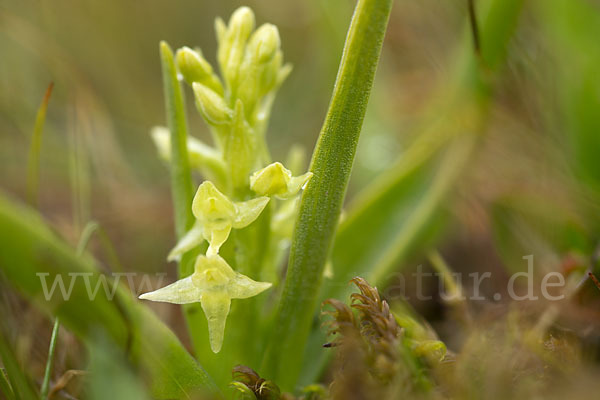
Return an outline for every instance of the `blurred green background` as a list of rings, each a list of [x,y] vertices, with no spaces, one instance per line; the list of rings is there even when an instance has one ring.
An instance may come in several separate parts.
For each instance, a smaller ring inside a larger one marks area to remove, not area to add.
[[[295,70],[278,94],[268,135],[275,159],[283,159],[292,143],[302,144],[309,158],[326,111],[354,2],[345,0],[289,2],[267,1],[244,2],[224,1],[155,1],[135,2],[111,1],[3,1],[0,5],[0,133],[1,185],[6,190],[24,198],[26,189],[27,155],[36,112],[48,84],[55,84],[48,111],[41,157],[40,209],[74,241],[89,218],[99,220],[119,247],[125,264],[132,269],[157,270],[164,268],[164,254],[172,244],[168,174],[164,165],[157,157],[148,133],[152,126],[165,124],[164,104],[158,55],[158,41],[164,39],[176,48],[184,45],[199,46],[213,64],[216,44],[213,26],[215,16],[226,18],[240,5],[247,4],[256,11],[257,23],[272,22],[280,28],[285,59],[293,64]],[[463,6],[428,1],[408,2],[395,9],[361,145],[353,187],[358,187],[393,161],[401,151],[403,138],[437,80],[443,79],[447,54],[460,34],[465,11]],[[208,131],[195,109],[188,90],[188,117],[193,135],[209,141]]]
[[[157,156],[148,132],[152,126],[166,124],[157,42],[165,39],[172,47],[199,46],[214,66],[215,38],[213,23],[215,16],[226,18],[241,4],[254,8],[258,23],[270,22],[279,26],[284,57],[295,69],[279,91],[267,136],[275,159],[284,159],[292,144],[302,144],[309,158],[326,111],[354,2],[349,0],[239,1],[1,0],[0,5],[0,185],[3,191],[23,200],[26,196],[27,158],[36,112],[49,82],[54,82],[42,144],[39,208],[59,232],[75,244],[87,220],[96,220],[107,232],[126,271],[167,271],[172,280],[176,266],[165,263],[165,256],[174,243],[168,172]],[[489,124],[473,159],[454,185],[449,197],[441,205],[450,217],[449,227],[438,243],[453,267],[461,271],[501,270],[504,278],[490,284],[501,288],[509,271],[526,268],[522,255],[538,254],[542,271],[563,270],[568,261],[587,268],[594,267],[592,258],[600,233],[600,45],[600,2],[592,0],[533,0],[526,3],[504,66],[496,77]],[[466,1],[396,0],[355,163],[349,199],[400,158],[423,124],[447,112],[443,98],[452,80],[458,49],[470,46]],[[208,131],[194,107],[186,87],[191,134],[209,141]],[[163,315],[181,334],[181,315],[171,313]],[[36,354],[43,361],[47,341],[44,337]],[[19,301],[11,296],[8,309],[21,309]],[[411,254],[412,266],[423,260],[423,254]],[[101,260],[108,256],[96,245],[95,251]],[[31,332],[37,326],[24,324],[20,329]],[[36,347],[35,340],[23,348]]]

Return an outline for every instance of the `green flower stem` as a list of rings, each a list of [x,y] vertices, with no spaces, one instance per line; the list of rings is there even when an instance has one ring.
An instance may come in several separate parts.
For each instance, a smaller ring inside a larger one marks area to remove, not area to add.
[[[171,143],[170,168],[175,228],[177,237],[179,240],[195,222],[191,209],[191,205],[194,194],[194,190],[189,162],[187,146],[187,125],[185,111],[185,102],[181,86],[177,78],[177,74],[172,50],[166,42],[160,42],[160,50],[168,128],[171,132],[170,137]],[[199,356],[202,352],[205,336],[206,325],[199,304],[190,304],[183,307],[187,325],[196,355]],[[183,278],[192,274],[196,252],[188,252],[182,256],[179,266],[179,278]]]
[[[314,175],[303,194],[300,206],[299,215],[293,237],[288,270],[282,297],[273,326],[271,340],[264,362],[264,374],[280,384],[285,391],[293,388],[301,368],[304,350],[314,314],[323,271],[334,236],[346,191],[358,140],[391,9],[392,0],[359,0],[349,29],[331,102],[313,157],[310,170]]]

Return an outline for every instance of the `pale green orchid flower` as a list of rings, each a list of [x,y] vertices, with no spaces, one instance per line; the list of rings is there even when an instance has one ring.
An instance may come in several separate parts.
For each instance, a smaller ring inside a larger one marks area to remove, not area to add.
[[[155,291],[140,295],[139,299],[177,304],[184,304],[200,302],[208,322],[210,346],[214,353],[218,353],[222,346],[227,317],[230,309],[231,299],[242,299],[252,297],[271,287],[271,283],[255,281],[233,270],[221,256],[215,255],[209,257],[201,255],[196,260],[194,274]]]
[[[199,187],[192,204],[192,211],[197,220],[193,227],[178,243],[168,256],[168,260],[174,260],[184,253],[200,244],[206,239],[210,244],[206,254],[210,256],[218,254],[220,247],[227,239],[232,228],[240,229],[245,227],[256,220],[269,201],[269,197],[260,197],[242,202],[233,202],[216,188],[210,181],[205,181]]]
[[[308,172],[300,176],[293,177],[291,171],[287,169],[279,162],[275,162],[260,170],[255,172],[250,178],[250,188],[256,193],[262,196],[274,196],[281,199],[287,199],[292,197],[297,194],[312,177],[312,172]]]

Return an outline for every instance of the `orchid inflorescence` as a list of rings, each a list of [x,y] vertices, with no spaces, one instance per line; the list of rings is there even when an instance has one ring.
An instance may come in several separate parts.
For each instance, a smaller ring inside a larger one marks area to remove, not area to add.
[[[226,321],[230,308],[231,299],[241,299],[255,296],[270,287],[272,283],[255,281],[233,269],[220,253],[221,246],[229,239],[231,230],[244,228],[256,221],[273,197],[278,199],[277,204],[271,205],[270,226],[274,236],[280,240],[288,240],[294,220],[297,195],[313,175],[309,172],[296,177],[279,162],[272,163],[265,138],[265,133],[275,93],[290,72],[292,66],[283,63],[278,30],[274,25],[264,24],[255,30],[254,13],[248,7],[241,7],[233,13],[227,25],[218,17],[215,24],[218,41],[217,57],[222,77],[217,76],[212,67],[199,50],[183,47],[177,51],[175,58],[179,75],[193,90],[197,108],[210,129],[216,147],[212,147],[194,138],[187,138],[188,162],[207,179],[198,187],[191,206],[195,221],[194,225],[179,241],[168,255],[168,260],[178,260],[186,253],[197,248],[207,241],[209,245],[205,255],[197,256],[193,274],[158,290],[140,295],[141,299],[179,304],[200,302],[208,322],[210,346],[215,353],[220,351],[223,341]],[[152,134],[160,156],[168,162],[171,156],[169,131],[166,127],[154,127]]]

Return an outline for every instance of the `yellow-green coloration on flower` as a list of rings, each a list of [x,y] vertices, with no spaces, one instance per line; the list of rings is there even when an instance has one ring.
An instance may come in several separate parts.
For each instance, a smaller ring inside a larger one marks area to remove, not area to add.
[[[255,281],[233,270],[224,259],[217,255],[211,256],[199,256],[196,261],[194,273],[163,288],[139,296],[140,299],[177,304],[200,302],[208,322],[210,346],[214,353],[218,353],[222,346],[226,321],[230,308],[231,299],[243,299],[257,295],[270,287],[271,283]]]
[[[242,202],[233,202],[216,188],[212,182],[206,181],[200,185],[192,203],[192,211],[197,220],[196,224],[179,242],[169,255],[168,260],[175,259],[182,254],[206,240],[210,243],[207,256],[217,255],[220,247],[227,239],[232,228],[239,229],[246,227],[258,217],[269,201],[269,197],[260,197]]]
[[[232,15],[227,24],[221,19],[216,20],[216,31],[218,40],[217,59],[221,77],[204,57],[200,49],[185,47],[178,49],[175,58],[178,74],[193,90],[196,107],[209,127],[215,144],[215,157],[202,157],[196,165],[205,178],[213,181],[220,190],[236,199],[245,199],[249,189],[248,177],[255,170],[272,161],[265,137],[271,109],[277,90],[291,71],[291,65],[283,63],[283,56],[278,28],[271,24],[263,24],[255,30],[255,15],[249,7],[239,7]],[[188,140],[188,151],[191,159],[193,151]]]
[[[230,122],[232,114],[232,110],[227,105],[222,96],[213,90],[199,82],[194,82],[192,85],[195,95],[196,103],[198,109],[204,117],[206,121],[212,125],[221,125]]]
[[[194,274],[163,289],[144,295],[146,299],[176,303],[200,301],[209,322],[211,348],[216,352],[220,349],[231,298],[245,298],[260,292],[271,284],[257,283],[233,271],[219,255],[220,248],[229,239],[231,230],[244,228],[256,220],[273,196],[290,200],[280,202],[256,229],[234,237],[232,247],[241,250],[235,254],[235,265],[259,265],[254,249],[262,239],[273,252],[266,258],[274,264],[260,275],[277,277],[276,265],[282,258],[293,227],[297,210],[295,196],[311,177],[310,173],[297,177],[277,162],[257,172],[250,178],[253,172],[273,161],[266,142],[266,131],[272,106],[277,90],[291,71],[291,65],[284,64],[278,27],[267,23],[256,28],[254,12],[247,7],[239,7],[226,23],[218,18],[215,25],[218,41],[217,58],[218,68],[211,66],[199,48],[182,47],[176,53],[174,59],[177,76],[170,75],[170,82],[184,81],[193,91],[196,107],[208,126],[213,140],[213,147],[177,130],[183,123],[173,123],[170,129],[157,127],[152,130],[152,136],[161,157],[172,164],[172,172],[177,170],[178,158],[186,157],[190,167],[200,172],[204,180],[192,200],[193,226],[183,235],[168,256],[169,261],[180,259],[183,254],[200,246],[206,240],[209,244],[205,255],[199,256]],[[190,226],[188,209],[190,200],[189,185],[180,185],[182,179],[173,179],[175,192],[185,194],[177,205],[178,214],[186,217],[181,226]],[[197,316],[186,313],[186,318],[194,320]],[[191,173],[185,172],[185,180],[191,179]],[[272,239],[266,240],[262,234],[268,234]]]
[[[213,69],[209,62],[205,59],[200,51],[193,50],[188,47],[183,47],[176,52],[176,61],[178,69],[185,81],[190,85],[196,82],[198,82],[208,87],[219,94],[222,95],[224,91],[220,79],[213,73]]]
[[[253,56],[258,63],[265,63],[271,60],[279,49],[280,45],[280,39],[277,27],[271,24],[267,23],[264,24],[255,31],[248,43],[248,50],[251,56]]]
[[[217,19],[215,24],[219,45],[217,57],[227,89],[227,103],[232,109],[238,99],[242,101],[246,118],[251,125],[260,131],[264,131],[264,124],[268,118],[274,93],[285,79],[291,70],[291,65],[283,65],[283,55],[280,48],[281,42],[278,30],[273,24],[263,24],[253,32],[255,24],[255,18],[252,10],[247,7],[240,7],[232,15],[227,26],[222,19]]]
[[[314,175],[310,172],[297,177],[293,177],[291,171],[287,170],[280,162],[275,162],[260,170],[255,172],[250,178],[250,186],[253,191],[262,196],[275,196],[282,199],[286,199],[292,197],[297,194],[310,179]]]
[[[216,24],[217,35],[219,40],[219,47],[217,57],[227,82],[230,84],[236,81],[239,67],[244,57],[246,43],[255,26],[255,19],[254,14],[250,8],[246,7],[240,7],[231,16],[228,27],[225,28],[224,23],[218,18]]]

